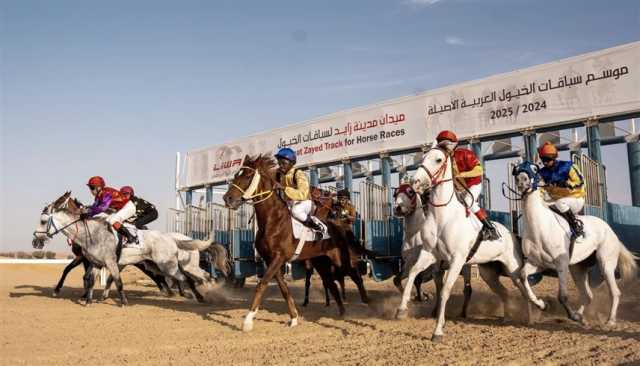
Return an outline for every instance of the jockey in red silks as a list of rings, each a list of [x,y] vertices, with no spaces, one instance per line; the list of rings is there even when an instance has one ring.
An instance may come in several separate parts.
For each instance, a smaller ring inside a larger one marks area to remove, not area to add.
[[[135,205],[117,190],[110,187],[106,187],[104,179],[99,176],[94,176],[89,179],[87,185],[95,199],[94,203],[90,207],[86,208],[81,215],[81,219],[85,219],[103,213],[110,209],[116,210],[116,213],[109,215],[106,219],[118,233],[126,237],[129,243],[137,243],[137,238],[130,233],[122,224],[124,222],[135,214],[136,210]]]
[[[458,174],[456,176],[459,182],[465,185],[472,196],[472,202],[469,208],[481,222],[483,226],[483,240],[495,240],[499,239],[499,235],[492,223],[488,220],[486,211],[480,207],[478,201],[479,197],[482,192],[482,185],[483,169],[480,161],[472,150],[457,147],[458,143],[458,139],[455,133],[446,130],[439,133],[436,139],[439,147],[444,148],[453,157],[452,161],[457,169]]]

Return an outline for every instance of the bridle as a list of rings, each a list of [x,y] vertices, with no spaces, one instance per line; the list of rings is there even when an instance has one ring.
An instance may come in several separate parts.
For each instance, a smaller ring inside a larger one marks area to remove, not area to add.
[[[260,172],[257,169],[244,165],[239,170],[248,169],[254,172],[252,179],[248,187],[245,189],[234,183],[229,184],[233,187],[238,190],[242,193],[242,200],[246,202],[247,201],[252,201],[251,204],[256,205],[261,203],[265,201],[270,198],[273,194],[273,190],[267,190],[260,192],[256,192],[258,188],[261,178]],[[263,196],[267,196],[257,200],[255,199]]]
[[[45,231],[37,231],[37,230],[33,232],[33,235],[36,236],[36,234],[45,234],[50,240],[54,236],[61,232],[68,227],[82,220],[80,219],[75,220],[68,224],[60,228],[57,227],[54,220],[53,215],[50,213],[45,213],[48,217],[48,219]],[[53,228],[55,232],[51,233],[50,232],[51,228]]]
[[[446,182],[453,181],[453,178],[443,179],[439,179],[446,173],[449,163],[450,157],[447,151],[439,147],[432,148],[439,150],[445,155],[445,161],[434,173],[430,172],[422,163],[418,168],[418,170],[422,169],[426,172],[432,182],[428,190],[431,190],[441,184]],[[453,188],[451,196],[445,203],[439,204],[432,202],[431,198],[427,200],[427,204],[428,204],[434,207],[440,207],[447,206],[452,200],[455,194],[455,189]]]

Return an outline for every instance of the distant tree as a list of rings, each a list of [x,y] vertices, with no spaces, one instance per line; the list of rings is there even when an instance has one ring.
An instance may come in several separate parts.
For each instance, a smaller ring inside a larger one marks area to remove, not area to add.
[[[32,255],[23,251],[19,251],[16,256],[17,256],[18,259],[31,259],[32,257]]]
[[[36,250],[38,251],[33,251],[32,254],[33,258],[39,259],[43,259],[45,256],[45,252],[40,250]]]
[[[45,258],[48,259],[55,259],[56,255],[56,253],[51,251],[46,251],[45,254]]]

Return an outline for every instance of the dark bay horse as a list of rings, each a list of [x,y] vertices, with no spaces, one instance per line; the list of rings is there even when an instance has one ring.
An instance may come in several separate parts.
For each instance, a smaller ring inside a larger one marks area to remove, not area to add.
[[[253,320],[261,304],[265,289],[270,281],[275,278],[282,294],[287,303],[290,318],[289,326],[298,325],[298,311],[281,271],[282,266],[293,258],[299,241],[294,238],[291,222],[291,215],[286,202],[274,188],[275,184],[274,169],[276,165],[274,160],[268,156],[260,155],[254,158],[246,156],[243,165],[234,176],[228,190],[223,197],[225,204],[234,210],[247,201],[253,201],[258,227],[255,242],[255,248],[268,265],[267,269],[262,279],[256,288],[256,292],[249,311],[243,323],[243,331],[250,331],[253,327]],[[340,224],[331,219],[325,221],[331,237],[325,240],[307,242],[296,260],[303,260],[323,256],[327,256],[335,267],[343,267],[341,251],[350,245],[356,245],[348,235]],[[330,268],[319,265],[318,269],[324,285],[328,287],[338,306],[339,314],[343,315],[345,310],[336,285],[331,274]]]

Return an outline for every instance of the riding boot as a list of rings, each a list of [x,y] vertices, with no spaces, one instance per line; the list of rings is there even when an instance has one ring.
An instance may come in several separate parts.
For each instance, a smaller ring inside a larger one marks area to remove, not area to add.
[[[572,239],[575,239],[579,237],[584,235],[583,224],[575,215],[570,209],[563,213],[562,214],[563,216],[567,221],[572,231]]]
[[[302,224],[308,227],[317,232],[322,232],[323,230],[323,228],[311,218],[310,214],[305,221]]]
[[[494,225],[488,220],[486,212],[484,209],[480,209],[479,211],[475,213],[476,216],[481,222],[483,224],[482,233],[483,240],[490,240],[488,241],[498,240],[500,237]]]
[[[131,244],[138,243],[138,241],[137,237],[133,236],[127,228],[123,225],[117,230],[119,234],[123,235],[127,240],[127,242]]]

